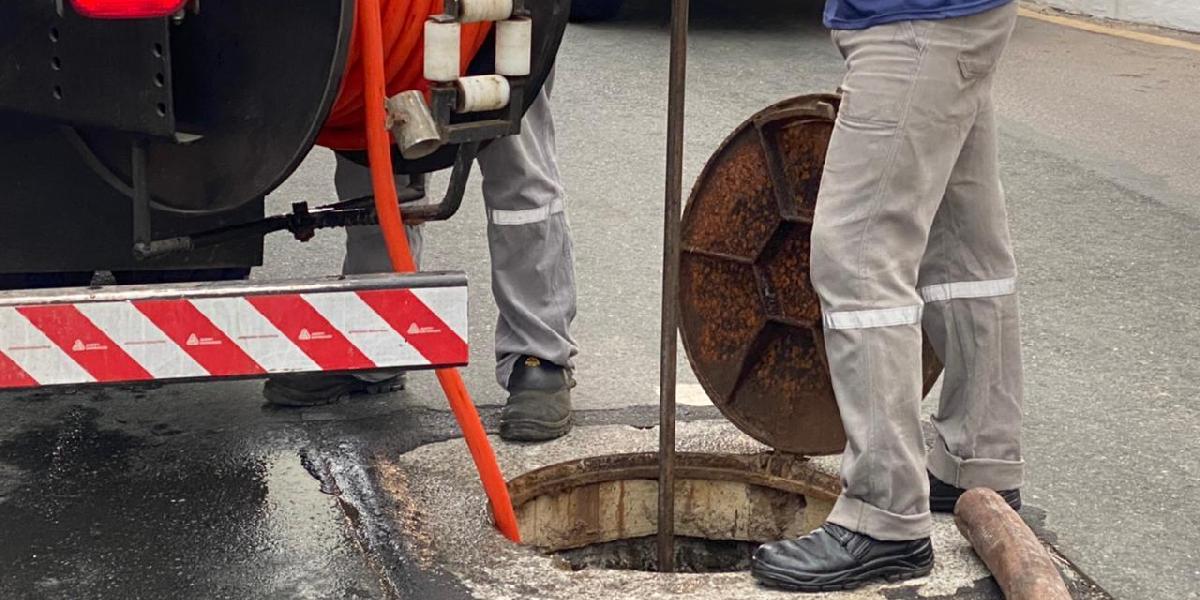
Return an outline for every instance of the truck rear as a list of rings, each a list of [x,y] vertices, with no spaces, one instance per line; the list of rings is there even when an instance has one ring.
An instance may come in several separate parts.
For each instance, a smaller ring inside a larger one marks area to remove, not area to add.
[[[258,0],[251,2],[176,0],[11,0],[0,5],[0,287],[11,290],[0,294],[0,388],[171,379],[262,376],[270,373],[451,366],[466,363],[466,279],[460,272],[248,283],[240,280],[263,261],[263,236],[281,230],[303,242],[319,228],[375,223],[373,199],[294,198],[290,214],[265,216],[263,199],[290,175],[318,141],[359,162],[367,160],[346,116],[362,105],[355,46],[355,0]],[[444,199],[404,211],[415,222],[450,218],[458,207],[476,152],[491,139],[519,131],[520,119],[550,70],[569,12],[568,0],[391,0],[384,3],[387,58],[395,172],[417,174],[451,168],[450,187]],[[88,288],[97,272],[112,273],[117,286]]]

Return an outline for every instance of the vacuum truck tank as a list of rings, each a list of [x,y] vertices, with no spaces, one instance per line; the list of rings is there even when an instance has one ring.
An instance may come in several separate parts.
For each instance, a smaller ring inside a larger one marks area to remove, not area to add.
[[[262,263],[262,235],[229,235],[219,244],[174,245],[174,252],[153,244],[215,229],[242,226],[263,218],[263,199],[293,172],[319,138],[356,160],[364,160],[344,126],[360,89],[355,89],[354,0],[5,0],[0,11],[0,274],[89,273],[96,270],[133,271],[244,269]],[[432,122],[434,140],[410,154],[394,148],[396,172],[426,173],[469,161],[480,142],[516,131],[525,107],[536,95],[554,59],[569,10],[569,0],[390,0],[383,1],[390,95],[405,91],[392,85],[412,86]],[[512,101],[494,110],[461,112],[462,86],[451,77],[428,82],[429,67],[458,57],[463,75],[497,74],[507,57],[496,60],[496,29],[525,30],[528,73],[502,76]],[[457,30],[461,44],[433,46],[427,57],[424,29],[427,22]],[[297,198],[322,203],[324,198]]]

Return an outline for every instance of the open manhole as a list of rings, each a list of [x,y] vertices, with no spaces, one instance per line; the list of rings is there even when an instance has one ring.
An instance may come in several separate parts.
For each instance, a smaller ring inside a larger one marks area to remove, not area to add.
[[[762,542],[803,535],[823,523],[840,491],[839,481],[802,457],[780,453],[745,455],[683,453],[677,454],[675,494],[676,570],[682,572],[716,572],[748,569],[750,553]],[[573,569],[596,569],[657,570],[655,536],[657,529],[657,455],[650,453],[597,456],[553,465],[524,474],[508,483],[524,543],[562,558]]]

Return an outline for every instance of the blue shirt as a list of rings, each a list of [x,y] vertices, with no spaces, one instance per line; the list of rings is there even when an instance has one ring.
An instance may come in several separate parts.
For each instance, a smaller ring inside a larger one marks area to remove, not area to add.
[[[961,17],[982,13],[1007,4],[1012,0],[826,0],[824,23],[829,29],[863,29],[873,26],[900,21],[915,20],[934,20]]]

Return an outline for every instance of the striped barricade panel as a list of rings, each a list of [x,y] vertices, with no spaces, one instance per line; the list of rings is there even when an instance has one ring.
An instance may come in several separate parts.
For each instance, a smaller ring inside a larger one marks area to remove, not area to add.
[[[468,362],[466,277],[453,273],[379,275],[273,283],[193,284],[0,293],[0,389],[82,384],[261,376],[276,373],[463,366]]]

